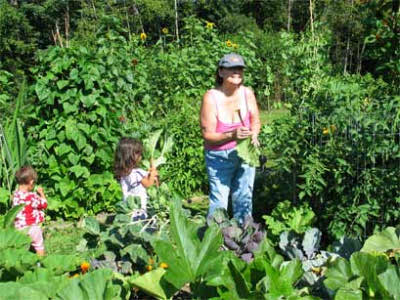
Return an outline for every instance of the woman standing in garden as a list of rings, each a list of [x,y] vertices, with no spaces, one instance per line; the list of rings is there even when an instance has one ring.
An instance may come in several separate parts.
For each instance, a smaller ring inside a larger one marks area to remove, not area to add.
[[[232,198],[233,216],[241,223],[252,214],[252,194],[255,175],[255,169],[242,161],[236,150],[237,140],[249,138],[255,146],[259,146],[258,137],[260,129],[259,111],[253,91],[243,85],[243,77],[245,65],[243,58],[239,54],[232,53],[226,55],[219,60],[216,76],[216,87],[207,91],[204,95],[200,115],[200,120],[204,142],[206,164],[210,188],[208,218],[210,218],[217,207],[227,209],[228,205],[228,200],[230,193]]]

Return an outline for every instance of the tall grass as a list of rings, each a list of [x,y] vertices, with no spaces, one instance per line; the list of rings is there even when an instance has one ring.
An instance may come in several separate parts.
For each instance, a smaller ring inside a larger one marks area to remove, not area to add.
[[[14,112],[11,120],[4,120],[4,124],[0,124],[0,203],[4,203],[6,210],[10,205],[10,195],[15,186],[15,172],[26,163],[27,153],[27,146],[22,127],[21,122],[18,117],[22,104],[26,101],[27,93],[27,88],[25,80],[24,80],[20,87],[18,95],[16,99],[15,111]]]

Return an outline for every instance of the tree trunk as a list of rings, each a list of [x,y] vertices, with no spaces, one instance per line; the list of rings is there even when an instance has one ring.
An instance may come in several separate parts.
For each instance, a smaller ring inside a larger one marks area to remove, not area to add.
[[[175,24],[176,34],[177,40],[179,43],[179,35],[178,20],[178,15],[177,4],[177,0],[174,1],[175,11]]]
[[[287,25],[287,31],[290,31],[291,25],[291,15],[292,1],[294,0],[288,0],[288,15],[287,20],[288,18]]]
[[[314,40],[314,33],[313,18],[313,7],[312,0],[309,0],[309,5],[310,19],[311,31],[312,37],[313,42]]]

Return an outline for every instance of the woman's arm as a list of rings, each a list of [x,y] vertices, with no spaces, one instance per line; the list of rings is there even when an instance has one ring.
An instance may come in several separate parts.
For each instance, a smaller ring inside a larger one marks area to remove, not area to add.
[[[200,124],[202,132],[202,136],[207,143],[213,145],[218,145],[232,140],[236,138],[235,131],[233,131],[222,133],[216,133],[217,119],[217,113],[215,103],[213,100],[210,90],[204,94],[200,114]]]
[[[251,112],[251,116],[250,123],[251,121],[252,141],[257,147],[259,144],[258,139],[258,135],[260,131],[261,125],[259,114],[258,106],[257,103],[256,98],[253,91],[251,89],[247,88],[246,89],[246,93],[250,114]]]

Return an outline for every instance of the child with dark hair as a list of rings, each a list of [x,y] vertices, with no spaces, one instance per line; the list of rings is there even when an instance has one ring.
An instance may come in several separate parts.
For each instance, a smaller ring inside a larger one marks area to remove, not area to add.
[[[32,245],[39,256],[44,256],[45,254],[42,229],[40,225],[44,220],[44,214],[43,210],[47,208],[47,201],[42,187],[37,187],[37,193],[33,192],[34,187],[37,180],[37,172],[30,166],[24,166],[17,171],[15,175],[18,186],[13,195],[13,206],[24,205],[23,209],[18,213],[15,219],[15,227],[19,230],[26,229],[28,234],[32,240]]]
[[[157,178],[158,172],[152,163],[148,172],[138,167],[142,158],[143,146],[141,142],[132,138],[125,137],[120,140],[115,153],[114,164],[114,171],[115,177],[121,184],[123,195],[123,200],[126,201],[128,197],[133,196],[139,197],[141,201],[141,209],[135,210],[132,215],[132,220],[134,221],[147,218],[147,201],[148,197],[146,188],[148,188],[157,182]]]

